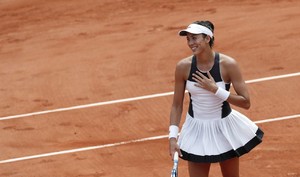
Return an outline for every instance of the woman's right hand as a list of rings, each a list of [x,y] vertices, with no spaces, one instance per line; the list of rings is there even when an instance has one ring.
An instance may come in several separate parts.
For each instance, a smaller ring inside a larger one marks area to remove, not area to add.
[[[182,154],[178,145],[177,142],[176,138],[170,138],[169,141],[169,153],[173,161],[174,153],[177,152],[178,152],[178,154],[181,158],[182,156]]]

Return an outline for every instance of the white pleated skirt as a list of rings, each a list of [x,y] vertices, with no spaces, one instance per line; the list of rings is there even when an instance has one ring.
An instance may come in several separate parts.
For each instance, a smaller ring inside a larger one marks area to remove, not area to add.
[[[232,112],[226,117],[221,119],[207,120],[202,120],[198,118],[193,118],[188,114],[181,130],[178,141],[179,146],[183,155],[182,159],[194,162],[200,162],[209,163],[220,162],[231,158],[238,157],[252,150],[256,146],[262,142],[263,132],[257,125],[250,120],[244,115],[232,109]]]

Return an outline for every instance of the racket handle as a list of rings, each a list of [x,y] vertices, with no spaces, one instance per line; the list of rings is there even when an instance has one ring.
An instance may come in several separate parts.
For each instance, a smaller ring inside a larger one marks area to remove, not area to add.
[[[178,152],[175,152],[174,155],[173,159],[174,163],[173,168],[171,173],[171,177],[178,177]]]
[[[177,171],[174,169],[173,171],[172,169],[171,176],[172,177],[178,177]]]
[[[178,153],[177,150],[174,154],[173,160],[175,161],[173,162],[178,162]]]

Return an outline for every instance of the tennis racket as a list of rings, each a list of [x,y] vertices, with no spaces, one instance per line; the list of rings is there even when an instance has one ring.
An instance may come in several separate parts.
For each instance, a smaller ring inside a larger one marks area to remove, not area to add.
[[[178,152],[175,152],[174,155],[173,160],[173,164],[174,162],[173,167],[171,173],[171,177],[178,177]]]

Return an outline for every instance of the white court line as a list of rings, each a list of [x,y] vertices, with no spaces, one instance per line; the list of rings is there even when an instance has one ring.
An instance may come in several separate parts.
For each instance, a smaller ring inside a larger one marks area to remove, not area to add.
[[[22,157],[9,159],[5,160],[1,160],[0,163],[1,164],[16,162],[21,161],[33,159],[46,157],[59,155],[72,153],[84,151],[99,149],[110,147],[113,147],[123,145],[140,142],[155,140],[163,139],[168,137],[168,135],[160,135],[162,136],[157,136],[139,139],[126,141],[122,142],[115,143],[102,145],[94,146],[87,147],[74,149],[61,151],[48,153],[36,155]],[[297,115],[286,116],[277,118],[274,118],[263,120],[253,122],[257,124],[264,123],[278,121],[290,119],[300,118],[300,114],[295,114]]]
[[[45,114],[59,112],[67,111],[71,110],[80,109],[98,106],[113,104],[133,101],[146,99],[160,97],[166,96],[173,95],[174,92],[165,92],[167,93],[163,93],[148,95],[142,96],[129,98],[116,100],[101,102],[89,104],[82,105],[56,109],[43,111],[36,112],[23,114],[16,115],[3,117],[0,117],[0,121],[3,120],[14,119],[19,118],[32,116]],[[253,83],[278,79],[286,78],[291,77],[300,76],[300,72],[296,72],[298,73],[294,73],[282,75],[267,77],[252,80],[244,81],[247,83]]]

